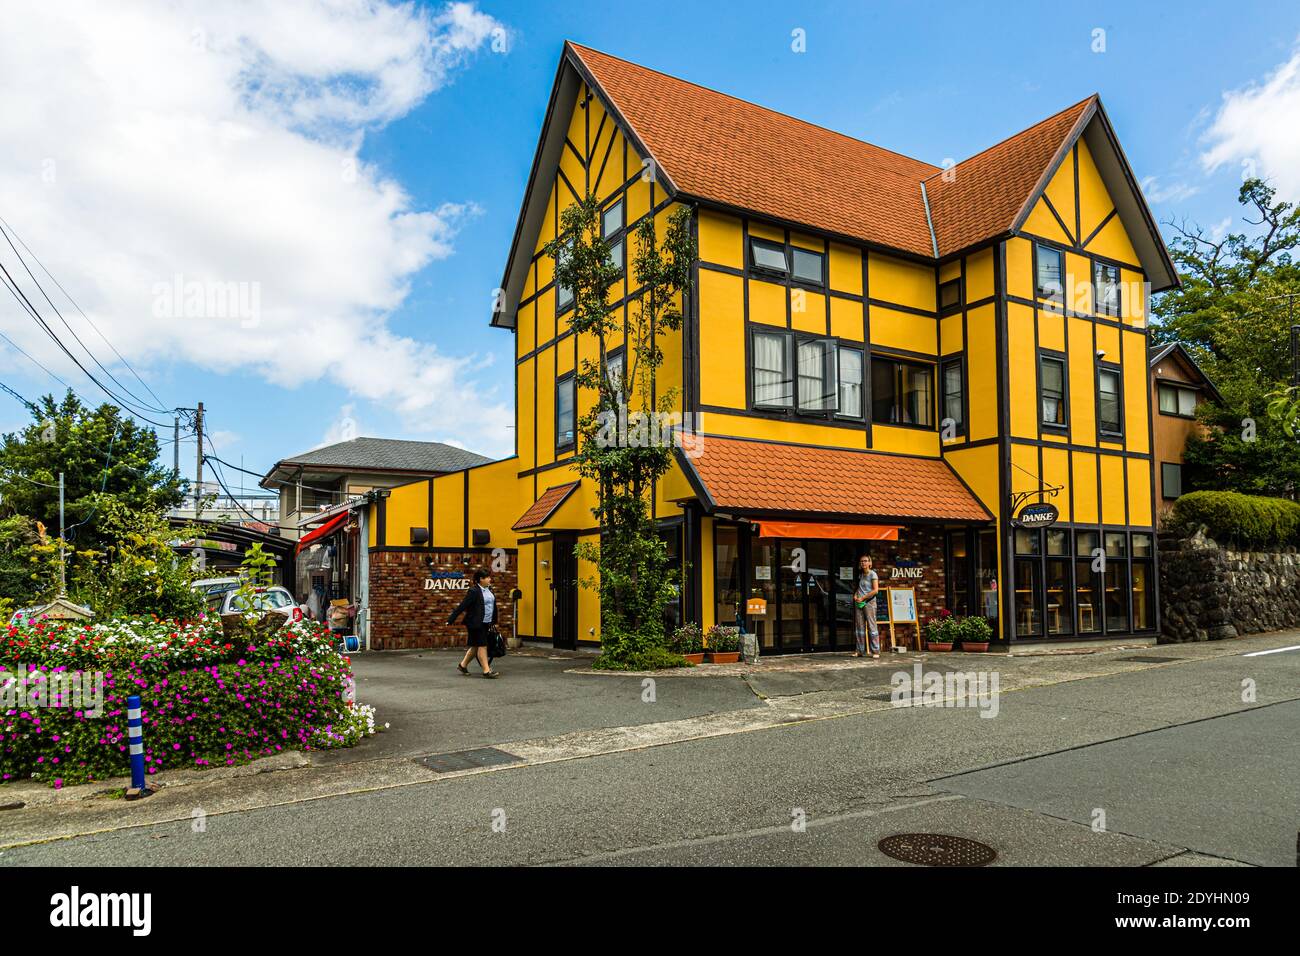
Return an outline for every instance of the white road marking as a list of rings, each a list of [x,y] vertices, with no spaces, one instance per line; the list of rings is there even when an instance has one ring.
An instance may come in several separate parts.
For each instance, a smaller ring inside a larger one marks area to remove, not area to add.
[[[1292,651],[1300,650],[1300,645],[1294,645],[1285,647],[1278,648],[1248,653],[1241,656],[1250,657],[1261,656]]]

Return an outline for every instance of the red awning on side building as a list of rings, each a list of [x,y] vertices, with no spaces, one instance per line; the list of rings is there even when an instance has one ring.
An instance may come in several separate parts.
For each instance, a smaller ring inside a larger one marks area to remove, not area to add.
[[[320,540],[334,533],[347,523],[350,512],[345,511],[304,535],[298,541],[295,553],[299,554],[307,547]]]

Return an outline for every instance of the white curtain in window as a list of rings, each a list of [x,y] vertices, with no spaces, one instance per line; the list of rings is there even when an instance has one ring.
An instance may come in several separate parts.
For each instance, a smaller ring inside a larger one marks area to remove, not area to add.
[[[786,369],[786,357],[785,338],[781,335],[757,334],[753,338],[754,384],[754,405],[790,405],[792,398],[790,384]]]
[[[798,345],[798,364],[799,374],[798,391],[800,408],[808,410],[824,410],[826,406],[825,376],[826,368],[824,343],[817,341],[803,341]]]
[[[863,373],[864,369],[862,352],[855,349],[840,349],[838,353],[839,370],[838,397],[838,413],[844,416],[858,418],[863,416]]]

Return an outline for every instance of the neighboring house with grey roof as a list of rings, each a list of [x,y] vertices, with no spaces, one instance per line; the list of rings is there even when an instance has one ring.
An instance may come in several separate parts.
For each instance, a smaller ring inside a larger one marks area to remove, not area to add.
[[[412,481],[457,471],[492,461],[488,457],[443,443],[361,437],[325,446],[277,462],[260,482],[261,486],[279,493],[279,524],[282,536],[298,539],[303,521],[324,510],[377,488],[389,488]]]

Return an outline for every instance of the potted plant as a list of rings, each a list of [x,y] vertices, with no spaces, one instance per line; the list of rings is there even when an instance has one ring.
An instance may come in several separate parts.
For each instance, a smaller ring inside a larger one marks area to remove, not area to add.
[[[670,640],[670,646],[673,651],[685,657],[688,662],[695,665],[702,664],[704,660],[704,645],[703,636],[699,625],[692,622],[681,625],[675,629]]]
[[[950,611],[944,609],[927,621],[924,628],[925,644],[925,649],[929,651],[942,652],[947,652],[952,650],[956,634],[956,622]]]
[[[961,620],[959,625],[961,649],[966,652],[987,652],[992,634],[992,629],[987,620],[982,616],[968,616]]]
[[[739,628],[734,626],[714,625],[707,632],[705,644],[708,662],[717,664],[738,662],[740,658],[741,639]]]

